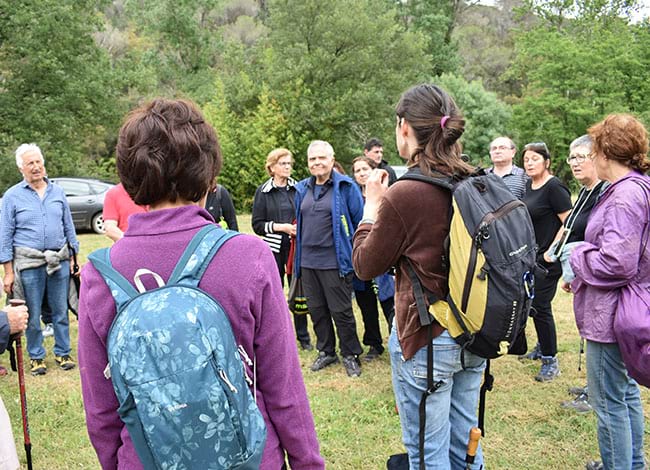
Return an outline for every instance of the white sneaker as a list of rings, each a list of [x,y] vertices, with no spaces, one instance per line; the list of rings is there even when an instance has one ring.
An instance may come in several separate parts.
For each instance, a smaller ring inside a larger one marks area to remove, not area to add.
[[[51,323],[48,323],[42,331],[43,338],[44,337],[50,337],[54,335],[53,327]]]

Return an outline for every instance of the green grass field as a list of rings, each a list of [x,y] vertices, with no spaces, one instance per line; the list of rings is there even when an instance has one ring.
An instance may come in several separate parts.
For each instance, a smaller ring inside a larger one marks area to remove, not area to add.
[[[521,362],[511,356],[493,362],[495,381],[494,391],[488,394],[486,412],[486,435],[482,442],[488,469],[583,469],[585,461],[598,457],[594,414],[580,415],[560,407],[559,402],[570,399],[566,388],[586,383],[585,370],[577,371],[579,338],[573,319],[570,296],[559,290],[554,303],[557,325],[562,376],[550,383],[540,384],[533,380],[539,366],[538,362]],[[389,455],[403,451],[398,417],[395,412],[390,376],[390,364],[386,353],[369,365],[363,364],[361,378],[349,379],[342,366],[337,365],[314,374],[308,369],[316,354],[300,351],[300,359],[321,445],[321,450],[329,469],[383,469]],[[95,469],[99,467],[86,433],[78,370],[67,372],[56,369],[52,354],[53,338],[46,338],[48,374],[41,377],[26,376],[34,468],[51,470],[80,468]],[[23,446],[17,374],[13,372],[0,380],[0,393],[10,415],[22,465],[26,468]],[[110,245],[106,237],[83,233],[80,238],[82,248],[81,261],[85,263],[85,255],[96,248]],[[650,392],[644,388],[643,399],[647,420],[650,415]],[[243,231],[250,231],[250,217],[242,216],[239,223]],[[71,334],[76,345],[77,323],[72,320]],[[529,324],[529,344],[535,344],[533,325]],[[8,355],[2,355],[0,363],[8,367]],[[646,445],[646,459],[650,458],[650,445]],[[385,322],[382,326],[385,339],[388,334]]]

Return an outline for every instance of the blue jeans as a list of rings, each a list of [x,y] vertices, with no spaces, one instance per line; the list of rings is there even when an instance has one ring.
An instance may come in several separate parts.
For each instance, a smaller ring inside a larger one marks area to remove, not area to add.
[[[26,331],[27,349],[30,359],[44,359],[46,352],[43,346],[43,337],[40,323],[42,306],[44,295],[47,294],[47,301],[52,312],[52,321],[55,341],[54,352],[56,356],[68,355],[70,351],[70,345],[68,307],[67,299],[68,295],[70,270],[69,260],[60,262],[60,269],[48,276],[45,266],[21,271],[20,276],[29,313],[28,327]]]
[[[605,469],[611,470],[645,469],[643,451],[644,419],[639,389],[636,381],[629,377],[616,343],[599,343],[588,340],[586,353],[587,375],[589,394],[589,402],[597,416],[597,430],[600,455]]]
[[[426,409],[425,462],[427,470],[466,469],[465,459],[470,429],[477,425],[477,406],[482,375],[485,367],[485,360],[466,351],[464,359],[466,368],[463,370],[460,359],[460,347],[446,331],[433,340],[434,352],[434,381],[442,380],[443,384],[437,391],[428,397]],[[412,358],[404,360],[397,336],[396,328],[393,328],[389,340],[389,349],[391,358],[393,386],[401,424],[403,441],[409,457],[410,469],[419,469],[419,405],[422,394],[427,388],[427,371],[426,346],[420,349]],[[480,445],[472,469],[478,470],[484,462]]]

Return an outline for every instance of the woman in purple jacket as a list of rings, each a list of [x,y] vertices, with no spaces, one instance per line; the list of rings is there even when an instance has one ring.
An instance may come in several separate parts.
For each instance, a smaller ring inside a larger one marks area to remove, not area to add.
[[[598,417],[598,441],[602,462],[589,462],[586,469],[628,470],[645,468],[643,446],[644,418],[638,385],[627,373],[613,329],[615,315],[628,286],[635,285],[650,287],[650,255],[648,248],[650,178],[644,174],[650,169],[647,131],[640,122],[631,115],[614,114],[588,129],[593,141],[593,150],[589,157],[594,162],[599,178],[611,183],[592,210],[585,234],[585,242],[575,247],[569,259],[576,277],[571,286],[574,296],[574,311],[579,332],[587,341],[587,378],[589,390],[589,401]]]
[[[124,187],[136,204],[149,205],[150,211],[132,216],[125,236],[112,247],[110,254],[112,266],[128,279],[133,279],[136,269],[145,267],[167,279],[193,235],[213,220],[204,208],[207,193],[223,162],[216,135],[194,104],[186,101],[158,99],[132,112],[120,131],[117,147],[117,169]],[[264,242],[253,236],[240,235],[227,242],[210,263],[198,286],[217,300],[228,314],[237,344],[242,345],[249,357],[257,359],[257,402],[267,425],[267,437],[261,468],[272,470],[284,469],[286,457],[292,469],[324,469],[302,375],[289,314],[273,257]],[[118,404],[111,382],[104,377],[103,371],[107,364],[106,339],[116,311],[109,289],[93,266],[89,262],[84,268],[79,310],[79,358],[83,397],[89,435],[103,469],[138,469],[142,467],[126,428],[117,413]],[[144,283],[148,289],[155,287],[155,283]],[[247,365],[248,376],[254,373]]]

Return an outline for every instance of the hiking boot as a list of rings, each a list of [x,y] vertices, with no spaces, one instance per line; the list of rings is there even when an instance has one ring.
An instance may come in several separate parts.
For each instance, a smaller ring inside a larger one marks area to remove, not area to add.
[[[369,362],[373,361],[375,359],[381,355],[383,351],[381,351],[376,348],[371,346],[368,352],[364,357],[364,361]]]
[[[600,461],[591,461],[586,464],[585,469],[586,470],[605,470],[604,466],[603,465]]]
[[[542,358],[541,349],[540,350],[540,345],[538,342],[533,349],[529,352],[527,354],[518,356],[519,361],[520,360],[538,360]]]
[[[576,397],[583,395],[587,396],[588,394],[588,387],[586,386],[584,387],[571,387],[568,389],[568,393],[575,396]]]
[[[550,381],[554,379],[560,375],[559,361],[556,356],[541,356],[542,364],[539,373],[535,376],[535,380],[539,382],[543,382]]]
[[[44,359],[32,359],[30,360],[31,374],[34,376],[41,375],[45,375],[47,371],[47,368],[45,364]]]
[[[55,356],[55,360],[61,369],[65,370],[69,370],[73,369],[76,365],[74,360],[68,355],[63,355],[65,356]]]
[[[321,351],[316,359],[311,366],[311,370],[315,372],[320,370],[332,364],[340,362],[336,355],[329,355],[325,352]]]
[[[48,323],[42,331],[42,336],[45,337],[50,337],[54,335],[53,327],[52,323]]]
[[[309,340],[305,341],[300,341],[300,345],[302,350],[307,351],[311,351],[313,350],[313,346]]]
[[[343,364],[349,377],[359,377],[361,374],[361,370],[359,361],[356,356],[350,355],[352,356],[347,356],[343,358]]]
[[[592,407],[588,402],[588,398],[587,394],[581,394],[573,400],[569,401],[565,401],[561,403],[562,408],[572,409],[579,413],[587,413],[592,411]]]

